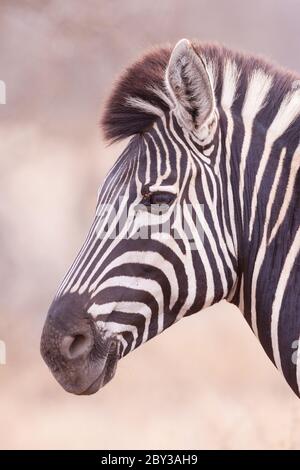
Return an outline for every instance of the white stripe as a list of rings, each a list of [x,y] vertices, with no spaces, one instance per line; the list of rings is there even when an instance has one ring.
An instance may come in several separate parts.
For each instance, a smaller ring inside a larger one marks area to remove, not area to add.
[[[149,327],[151,319],[151,308],[142,302],[113,302],[100,305],[95,303],[89,308],[88,313],[92,315],[95,319],[96,318],[102,315],[108,315],[116,309],[124,313],[137,314],[144,316],[145,320],[145,326],[142,343],[143,342],[147,341],[149,333]],[[135,342],[137,338],[137,328],[130,325],[117,324],[119,323],[106,321],[105,322],[98,319],[97,322],[98,326],[100,326],[105,333],[106,329],[109,336],[112,332],[111,327],[112,327],[114,333],[120,334],[125,331],[132,331],[135,336]],[[130,348],[134,350],[134,347]]]
[[[283,165],[284,160],[286,153],[286,148],[283,148],[280,155],[279,161],[270,193],[267,205],[262,238],[256,257],[252,276],[251,295],[250,301],[251,303],[250,309],[251,313],[251,324],[254,332],[258,337],[257,323],[256,300],[256,295],[257,283],[260,271],[264,260],[265,260],[267,245],[267,233],[270,220],[271,216],[271,213],[277,190]]]
[[[156,115],[160,117],[164,114],[164,111],[160,108],[151,104],[151,103],[140,98],[134,97],[127,97],[126,100],[127,104],[133,107],[141,110],[147,113]]]
[[[237,255],[237,238],[235,220],[235,216],[232,187],[231,184],[231,146],[233,135],[234,125],[231,110],[236,94],[238,81],[240,73],[237,68],[236,64],[229,61],[227,61],[224,70],[223,88],[222,89],[221,105],[227,117],[227,128],[225,144],[226,148],[226,172],[228,180],[227,192],[228,200],[230,224],[235,252]]]
[[[104,289],[112,287],[124,287],[130,289],[145,291],[150,293],[154,297],[158,304],[158,312],[163,312],[164,308],[163,299],[164,301],[164,295],[161,287],[159,283],[151,279],[147,279],[139,277],[127,276],[116,276],[108,279],[101,284],[93,294],[93,297],[101,293]],[[158,319],[158,330],[160,333],[163,329],[164,316],[161,314]],[[120,304],[118,301],[117,305],[117,309],[120,310]],[[172,305],[166,306],[171,308],[174,306]]]
[[[287,95],[282,102],[280,107],[272,123],[268,129],[266,136],[264,151],[263,152],[256,175],[252,199],[251,206],[251,214],[249,228],[249,240],[251,240],[253,231],[255,217],[256,213],[258,193],[260,189],[265,169],[269,160],[270,154],[274,143],[287,129],[290,126],[300,113],[300,89],[298,91]]]
[[[274,238],[277,234],[280,227],[285,218],[287,211],[292,199],[295,182],[298,171],[300,167],[300,148],[298,147],[295,153],[292,158],[291,166],[287,186],[285,189],[284,199],[281,206],[280,211],[275,224],[273,227],[268,243],[270,245]]]
[[[167,260],[160,254],[156,252],[147,250],[143,252],[137,251],[130,251],[123,254],[117,257],[108,265],[102,270],[100,275],[94,283],[90,285],[89,292],[92,292],[99,287],[101,287],[101,281],[106,274],[114,268],[129,263],[133,262],[139,264],[144,264],[152,266],[157,266],[164,274],[170,282],[171,290],[171,305],[175,305],[174,304],[178,298],[179,291],[179,287],[177,277],[172,263]],[[94,296],[93,292],[92,299]]]
[[[271,336],[274,360],[276,365],[278,369],[282,371],[280,353],[279,349],[278,328],[280,312],[283,299],[285,292],[286,287],[297,256],[299,252],[300,246],[300,226],[297,231],[293,242],[291,246],[285,261],[279,280],[276,291],[275,296],[272,307],[271,328]],[[300,389],[300,383],[298,382],[299,391]]]
[[[250,78],[247,89],[241,115],[244,123],[244,132],[245,132],[242,146],[240,164],[240,178],[239,195],[241,203],[241,210],[242,222],[244,218],[244,207],[243,203],[244,199],[243,195],[246,164],[246,160],[249,153],[252,135],[252,128],[254,120],[259,112],[265,104],[266,99],[271,87],[273,79],[260,70],[255,70]]]
[[[84,267],[87,259],[90,254],[93,250],[96,242],[99,238],[95,237],[97,228],[99,223],[99,218],[96,218],[92,226],[92,230],[90,232],[90,236],[88,236],[86,241],[84,245],[80,251],[75,261],[66,277],[66,279],[61,288],[59,292],[66,292],[70,289],[75,278],[83,267]],[[114,199],[110,202],[113,207],[119,195],[122,190],[122,187],[120,187],[118,192],[113,194]],[[108,212],[105,221],[107,221],[110,215]],[[88,248],[83,256],[81,256],[84,252],[86,247]],[[104,219],[103,222],[104,225]]]

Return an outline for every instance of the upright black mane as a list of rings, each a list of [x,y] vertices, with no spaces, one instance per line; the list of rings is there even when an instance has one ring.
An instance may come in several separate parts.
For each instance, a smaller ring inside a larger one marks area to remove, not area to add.
[[[151,50],[125,70],[118,80],[106,104],[101,123],[105,138],[110,142],[118,141],[144,131],[156,121],[159,109],[162,113],[170,109],[170,100],[165,84],[165,74],[172,50],[171,46],[163,46]],[[217,105],[220,98],[222,87],[223,72],[226,62],[230,61],[235,64],[239,72],[239,95],[244,95],[249,78],[254,70],[260,70],[273,79],[273,85],[267,100],[274,106],[278,106],[286,93],[290,92],[293,88],[295,81],[300,79],[296,75],[273,64],[259,57],[236,52],[219,45],[193,42],[193,46],[196,51],[206,62],[211,64],[214,76],[213,78]]]
[[[107,102],[104,114],[101,122],[104,132],[105,138],[111,141],[116,141],[141,132],[152,124],[158,116],[135,107],[128,102],[128,98],[137,98],[147,102],[167,112],[169,106],[152,90],[161,89],[165,94],[164,85],[164,75],[171,53],[171,48],[166,47],[162,47],[153,50],[145,55],[126,70],[118,80]]]

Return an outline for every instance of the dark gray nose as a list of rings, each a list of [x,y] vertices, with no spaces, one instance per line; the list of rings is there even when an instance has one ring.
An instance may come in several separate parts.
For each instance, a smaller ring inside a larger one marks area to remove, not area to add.
[[[83,297],[76,294],[68,294],[63,297],[58,299],[53,302],[49,310],[43,331],[41,341],[41,353],[46,363],[53,373],[56,378],[64,387],[74,391],[78,390],[81,391],[86,385],[90,383],[90,372],[93,368],[91,353],[95,346],[96,330],[91,318],[86,313],[86,305]]]
[[[55,300],[50,307],[44,327],[41,340],[41,355],[57,380],[67,391],[77,394],[90,394],[95,392],[113,377],[118,359],[118,343],[113,338],[109,337],[99,330],[91,317],[87,314],[88,308],[88,301],[81,295],[73,293],[65,295]]]
[[[86,305],[84,297],[74,293],[75,294],[68,294],[54,301],[49,310],[42,337],[42,347],[49,345],[58,358],[60,356],[65,361],[73,361],[87,356],[92,350],[94,343],[94,325],[91,318],[86,313]]]

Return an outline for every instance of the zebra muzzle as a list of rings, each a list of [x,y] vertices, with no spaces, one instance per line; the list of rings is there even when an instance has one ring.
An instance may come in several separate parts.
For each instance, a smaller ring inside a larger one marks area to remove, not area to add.
[[[119,357],[119,342],[114,336],[108,336],[96,326],[94,322],[71,303],[63,299],[54,301],[49,311],[44,327],[41,340],[41,355],[55,378],[66,391],[79,395],[88,395],[96,392],[113,378]]]

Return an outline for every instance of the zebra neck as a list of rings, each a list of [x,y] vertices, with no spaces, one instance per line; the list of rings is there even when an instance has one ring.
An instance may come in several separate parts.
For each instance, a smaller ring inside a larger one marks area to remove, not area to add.
[[[271,325],[274,307],[274,298],[280,294],[278,284],[284,271],[286,282],[289,276],[287,260],[292,250],[298,253],[300,242],[298,231],[300,220],[300,177],[299,173],[300,161],[300,150],[299,143],[300,129],[299,106],[291,109],[291,102],[287,101],[276,113],[270,102],[253,120],[242,114],[233,117],[233,128],[231,141],[230,166],[230,177],[233,194],[235,221],[237,229],[237,288],[231,301],[240,308],[257,336],[266,334],[266,324]],[[294,289],[300,292],[300,283],[294,283]],[[290,306],[291,311],[296,306]]]

